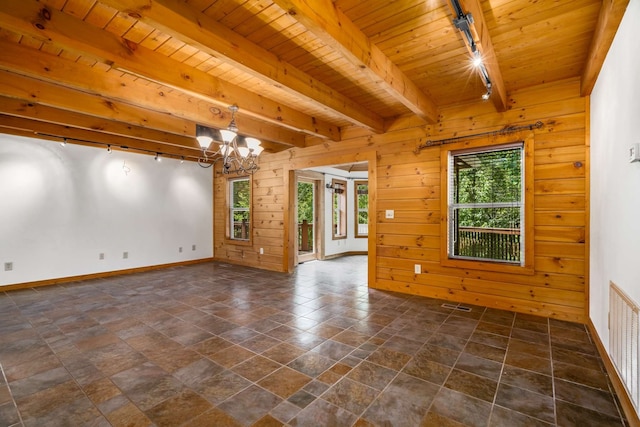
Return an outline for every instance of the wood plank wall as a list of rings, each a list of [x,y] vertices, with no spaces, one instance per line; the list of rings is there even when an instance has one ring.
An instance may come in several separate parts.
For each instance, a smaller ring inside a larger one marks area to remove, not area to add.
[[[369,159],[371,178],[370,198],[375,209],[370,215],[375,221],[369,247],[370,287],[510,310],[579,322],[586,322],[586,208],[586,98],[579,97],[580,83],[578,78],[510,93],[509,108],[505,113],[496,113],[491,103],[467,105],[441,110],[438,124],[427,126],[413,118],[397,119],[384,134],[373,134],[357,129],[344,130],[342,142],[321,142],[310,147],[261,156],[261,170],[253,176],[253,235],[251,244],[234,244],[225,238],[225,203],[227,187],[224,177],[215,176],[214,254],[217,259],[277,271],[286,271],[292,267],[291,237],[286,225],[290,223],[289,174],[292,169]],[[545,125],[534,134],[534,274],[512,274],[445,267],[440,265],[440,148],[435,147],[416,152],[416,148],[425,141],[497,130],[506,126],[531,124],[539,121]],[[395,219],[385,219],[385,209],[395,209]],[[422,264],[423,275],[414,275],[414,264]],[[259,254],[259,247],[264,248],[264,255]]]

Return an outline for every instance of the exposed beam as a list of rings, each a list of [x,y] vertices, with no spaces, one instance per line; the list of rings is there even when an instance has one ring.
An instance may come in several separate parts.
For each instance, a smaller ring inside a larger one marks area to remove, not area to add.
[[[20,117],[16,117],[0,114],[0,132],[4,129],[13,130],[17,131],[24,135],[30,135],[36,139],[40,133],[46,139],[50,139],[50,135],[60,136],[60,140],[64,137],[74,140],[81,144],[105,147],[109,145],[116,149],[120,147],[126,147],[132,150],[138,150],[153,153],[158,153],[180,157],[195,159],[199,157],[201,151],[197,149],[146,141],[77,128],[50,123],[42,122]]]
[[[324,42],[338,52],[357,68],[368,79],[374,82],[418,116],[431,123],[436,123],[438,116],[437,107],[433,101],[412,81],[338,8],[334,4],[331,0],[273,0],[279,6]]]
[[[40,121],[92,131],[147,141],[175,145],[199,150],[199,146],[194,137],[177,135],[152,129],[95,117],[42,105],[17,99],[0,96],[0,114]]]
[[[629,0],[603,0],[595,31],[592,40],[586,63],[581,80],[581,96],[590,96],[600,71],[618,28],[626,10]]]
[[[497,111],[502,112],[506,111],[507,107],[507,92],[494,48],[488,30],[480,2],[480,0],[459,0],[459,3],[464,13],[471,13],[473,20],[473,24],[471,24],[471,29],[474,36],[474,40],[481,54],[484,63],[492,83],[492,92],[491,99]],[[470,49],[467,43],[464,44]],[[451,3],[448,2],[452,8]]]
[[[382,118],[304,72],[281,60],[276,56],[206,15],[195,10],[181,0],[101,0],[101,2],[124,12],[137,19],[150,24],[164,32],[192,45],[205,52],[219,58],[223,58],[236,67],[274,86],[297,96],[302,96],[319,107],[337,114],[353,123],[379,133],[384,131]]]
[[[163,112],[170,112],[173,116],[223,129],[228,125],[230,118],[226,108],[215,108],[218,114],[212,112],[212,104],[161,90],[152,90],[146,85],[129,80],[120,79],[115,72],[108,73],[7,41],[0,40],[0,51],[4,53],[0,58],[0,68],[19,74],[91,93],[107,94],[110,98],[148,109]],[[244,134],[266,140],[282,143],[287,146],[305,146],[304,135],[259,121],[240,116],[237,120]],[[195,125],[192,125],[190,135],[195,134]],[[78,109],[82,109],[82,104],[77,104]]]
[[[90,56],[99,61],[190,94],[223,107],[242,99],[243,103],[239,117],[246,115],[282,126],[331,139],[339,139],[339,131],[336,127],[236,86],[226,83],[192,67],[187,66],[167,57],[121,39],[110,33],[57,10],[43,7],[40,3],[34,0],[24,0],[14,5],[0,2],[0,26],[22,34],[28,35],[46,43],[53,43],[66,49]],[[297,146],[304,146],[304,136],[293,137],[291,132],[282,139],[275,138],[273,131],[267,136],[249,132],[243,127],[243,133],[256,137]],[[213,123],[209,120],[203,123],[218,127],[225,127],[229,120],[228,115],[222,114],[219,118],[219,123]]]
[[[194,124],[190,121],[164,113],[159,113],[91,94],[77,91],[53,84],[48,83],[9,72],[0,70],[0,94],[8,97],[41,104],[70,111],[80,111],[85,114],[118,121],[137,126],[142,126],[179,135],[188,136],[194,136]]]

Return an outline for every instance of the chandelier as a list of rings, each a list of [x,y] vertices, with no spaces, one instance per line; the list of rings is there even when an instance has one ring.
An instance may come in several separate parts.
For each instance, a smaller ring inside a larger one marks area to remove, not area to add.
[[[239,108],[236,104],[228,107],[231,112],[231,120],[226,129],[213,129],[202,125],[196,124],[196,137],[202,149],[202,157],[198,159],[198,163],[201,167],[206,168],[210,167],[218,161],[222,161],[222,172],[225,174],[254,174],[259,168],[257,164],[258,157],[264,149],[261,146],[261,141],[252,137],[245,137],[237,134],[238,128],[235,119],[235,115]],[[211,152],[209,148],[212,142],[216,142],[219,146],[215,152]],[[208,159],[215,157],[215,160],[211,163]]]

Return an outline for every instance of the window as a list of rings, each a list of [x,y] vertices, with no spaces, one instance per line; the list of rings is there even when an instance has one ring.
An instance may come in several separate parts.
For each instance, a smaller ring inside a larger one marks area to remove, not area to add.
[[[237,179],[229,180],[230,196],[230,216],[230,228],[229,237],[234,240],[249,241],[251,234],[250,226],[251,226],[250,208],[251,204],[251,187],[249,178],[239,178]]]
[[[332,189],[332,227],[333,233],[332,235],[333,239],[343,239],[347,237],[346,216],[346,181],[333,179],[331,185]]]
[[[355,222],[355,238],[368,236],[368,181],[355,181],[354,184],[355,192],[354,190]]]
[[[525,224],[524,143],[517,143],[495,147],[484,147],[476,149],[449,152],[448,161],[448,258],[484,261],[523,266],[525,252],[524,229]]]

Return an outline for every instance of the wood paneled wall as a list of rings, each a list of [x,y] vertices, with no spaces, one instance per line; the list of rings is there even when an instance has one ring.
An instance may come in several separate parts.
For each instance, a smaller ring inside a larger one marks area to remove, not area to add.
[[[316,166],[368,160],[372,226],[369,241],[369,287],[414,294],[581,322],[586,321],[586,201],[587,189],[586,98],[581,98],[579,78],[510,93],[509,108],[505,113],[496,113],[491,103],[465,105],[441,111],[438,124],[427,126],[413,118],[400,119],[389,125],[385,134],[372,134],[359,129],[345,129],[343,142],[319,142],[314,146],[261,156],[261,170],[253,176],[253,235],[251,244],[234,244],[225,239],[226,180],[220,174],[215,176],[214,254],[217,259],[277,271],[289,271],[292,267],[292,202],[289,196],[292,170]],[[534,274],[514,274],[444,267],[440,263],[440,202],[440,147],[427,148],[419,152],[415,149],[426,141],[498,130],[506,126],[531,124],[540,121],[545,125],[534,132]],[[385,218],[385,209],[395,209],[395,218],[391,220]],[[421,264],[424,274],[414,275],[414,264]]]

